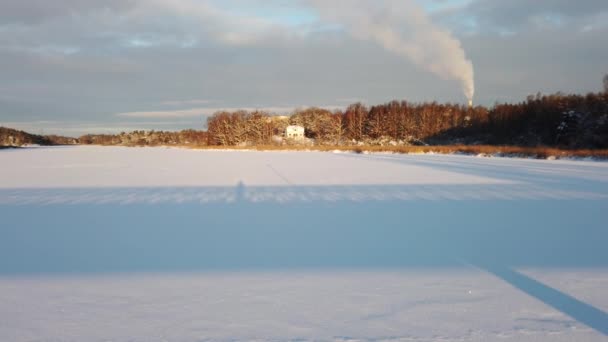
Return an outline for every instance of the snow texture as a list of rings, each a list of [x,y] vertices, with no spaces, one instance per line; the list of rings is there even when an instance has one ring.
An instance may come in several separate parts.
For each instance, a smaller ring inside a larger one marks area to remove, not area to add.
[[[280,152],[202,151],[162,148],[75,147],[40,147],[0,151],[0,341],[203,341],[269,340],[274,341],[604,341],[608,339],[608,229],[608,163],[579,161],[479,158],[466,156]]]

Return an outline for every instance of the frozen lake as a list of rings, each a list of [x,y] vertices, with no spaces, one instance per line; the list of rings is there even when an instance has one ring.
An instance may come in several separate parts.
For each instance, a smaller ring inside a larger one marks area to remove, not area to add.
[[[393,341],[606,341],[608,333],[608,162],[550,161],[435,155],[352,154],[348,153],[203,151],[161,148],[59,147],[0,150],[0,341],[209,341],[261,340],[338,341],[378,340]]]

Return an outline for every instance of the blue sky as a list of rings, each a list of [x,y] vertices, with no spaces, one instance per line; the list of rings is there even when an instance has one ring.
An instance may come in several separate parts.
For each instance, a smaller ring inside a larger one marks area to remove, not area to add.
[[[364,0],[107,0],[103,2],[91,0],[4,0],[0,7],[0,124],[40,133],[81,134],[85,132],[118,132],[123,130],[203,128],[207,116],[220,109],[257,108],[284,113],[301,106],[322,106],[335,109],[359,100],[371,105],[392,100],[466,102],[463,92],[469,78],[475,81],[475,103],[516,102],[538,92],[549,93],[558,91],[581,93],[600,90],[602,78],[608,70],[608,3],[604,0],[567,1],[563,0],[530,1],[526,0],[381,0],[372,2]],[[387,38],[386,31],[397,35],[398,44]],[[434,43],[435,33],[442,37],[441,44]],[[469,61],[475,72],[466,70]]]

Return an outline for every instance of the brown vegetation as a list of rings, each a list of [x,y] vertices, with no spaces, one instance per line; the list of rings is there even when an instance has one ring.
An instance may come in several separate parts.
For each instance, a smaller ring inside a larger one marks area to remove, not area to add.
[[[289,119],[288,123],[303,126],[310,141],[318,146],[364,146],[451,145],[455,144],[472,145],[507,145],[531,147],[547,146],[576,149],[586,148],[595,149],[608,148],[608,92],[583,96],[557,94],[546,96],[539,95],[529,97],[526,101],[516,104],[498,104],[491,108],[480,106],[471,108],[454,104],[424,103],[420,104],[395,101],[369,108],[360,103],[351,105],[344,111],[331,112],[323,109],[313,108],[296,111]],[[244,146],[267,145],[274,141],[272,135],[280,135],[286,123],[271,119],[271,114],[258,111],[251,113],[240,111],[235,113],[222,112],[210,117],[207,122],[210,145],[231,146]]]
[[[343,111],[330,111],[315,107],[297,110],[290,117],[278,117],[263,111],[252,111],[218,112],[207,120],[207,131],[187,130],[176,132],[154,131],[137,131],[112,135],[85,135],[77,139],[54,136],[37,136],[0,127],[0,146],[19,146],[25,144],[51,145],[56,144],[83,144],[137,146],[173,146],[215,148],[253,148],[259,150],[298,150],[412,153],[454,153],[548,157],[581,157],[594,156],[608,158],[608,92],[583,95],[567,95],[561,94],[529,96],[524,102],[513,104],[497,104],[490,108],[481,106],[469,107],[456,104],[418,103],[395,101],[370,107],[357,103],[349,106]],[[283,137],[287,125],[298,125],[305,128],[306,139],[297,141]]]
[[[4,127],[0,127],[0,147],[17,147],[25,145],[61,145],[76,144],[78,141],[74,138],[63,137],[54,135],[47,136],[35,135],[22,131]]]
[[[608,149],[581,149],[575,150],[544,147],[497,146],[493,145],[448,145],[426,146],[342,146],[320,145],[311,146],[295,145],[259,145],[253,146],[228,147],[229,150],[260,151],[308,151],[331,152],[376,153],[417,154],[429,153],[444,154],[455,154],[476,155],[484,157],[498,157],[502,156],[543,159],[552,158],[558,159],[563,158],[581,158],[608,159]],[[196,148],[207,150],[222,150],[227,148],[222,146],[203,146]]]
[[[206,132],[193,130],[184,130],[179,132],[153,131],[135,131],[128,133],[123,132],[117,135],[110,135],[106,134],[92,135],[91,134],[82,136],[78,139],[80,144],[87,145],[109,145],[132,146],[203,146],[207,145],[208,137]]]

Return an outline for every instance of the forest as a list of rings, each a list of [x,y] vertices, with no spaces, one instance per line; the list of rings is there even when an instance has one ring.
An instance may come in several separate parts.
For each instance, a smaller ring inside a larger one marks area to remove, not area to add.
[[[78,138],[73,138],[54,135],[35,135],[22,131],[4,127],[0,127],[0,148],[7,147],[17,147],[25,145],[63,145],[78,144]]]
[[[558,94],[529,96],[525,101],[513,104],[496,104],[490,108],[482,106],[469,107],[457,104],[425,103],[416,103],[405,101],[395,101],[373,106],[357,103],[350,105],[343,110],[331,111],[315,107],[299,109],[287,116],[277,116],[265,111],[219,111],[206,120],[207,130],[185,130],[177,132],[157,131],[137,131],[112,135],[101,135],[89,134],[76,138],[53,136],[39,136],[0,127],[0,146],[19,146],[27,144],[51,145],[80,144],[138,146],[188,146],[192,147],[217,146],[321,146],[435,146],[458,145],[473,146],[480,145],[534,147],[551,147],[563,149],[608,149],[608,88],[607,91],[584,95]],[[287,125],[297,125],[305,128],[305,139],[296,140],[284,138],[283,134]]]
[[[208,145],[247,146],[299,143],[333,146],[432,145],[506,145],[528,147],[542,146],[575,149],[599,149],[608,148],[608,92],[588,94],[584,96],[559,94],[530,96],[525,101],[515,104],[496,104],[491,109],[482,106],[470,107],[456,104],[422,103],[412,103],[405,101],[396,101],[369,107],[360,103],[350,105],[343,111],[330,111],[315,107],[295,111],[290,117],[273,117],[268,113],[257,111],[218,112],[207,120]],[[306,142],[295,142],[280,138],[287,125],[297,125],[305,127]]]

